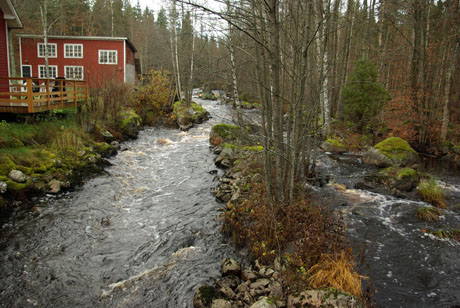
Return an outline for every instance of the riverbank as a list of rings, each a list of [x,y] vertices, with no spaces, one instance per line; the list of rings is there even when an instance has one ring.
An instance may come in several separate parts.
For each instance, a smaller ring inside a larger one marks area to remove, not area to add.
[[[129,139],[136,138],[141,126],[142,120],[134,111],[130,110],[123,112],[120,117],[120,122],[105,128],[101,122],[93,132],[85,132],[80,124],[76,108],[55,112],[46,115],[42,114],[29,118],[26,123],[19,121],[11,122],[1,121],[0,126],[0,214],[2,220],[6,219],[15,211],[24,210],[32,206],[35,199],[46,194],[57,194],[81,184],[85,179],[101,172],[108,163],[106,159],[116,154],[121,147],[120,142]]]
[[[268,199],[265,191],[262,154],[263,148],[258,140],[245,129],[237,126],[221,124],[213,127],[210,134],[210,142],[217,157],[215,161],[216,166],[225,169],[224,175],[219,178],[219,185],[213,192],[218,200],[224,203],[222,232],[231,239],[236,248],[247,252],[249,258],[253,265],[244,271],[251,272],[251,279],[246,279],[242,273],[230,278],[223,272],[223,277],[216,285],[198,289],[195,300],[208,288],[215,290],[207,305],[195,304],[195,307],[212,307],[213,300],[220,303],[225,307],[260,307],[294,307],[299,304],[319,306],[329,304],[328,299],[330,294],[340,295],[342,299],[338,307],[353,307],[357,302],[370,307],[369,293],[361,289],[361,280],[368,278],[356,273],[357,264],[345,234],[345,228],[338,217],[326,205],[312,201],[308,194],[300,186],[295,201],[288,204],[272,204]],[[237,284],[232,282],[230,288],[228,281],[235,281],[235,279],[242,282]],[[270,272],[270,276],[263,276],[266,271]]]
[[[126,140],[137,138],[139,132],[142,128],[143,119],[133,110],[128,109],[119,113],[116,122],[108,124],[102,121],[91,124],[95,127],[89,132],[84,131],[77,109],[70,109],[46,114],[42,114],[28,118],[27,123],[1,121],[0,126],[0,216],[2,221],[8,218],[15,211],[25,210],[32,207],[35,199],[46,194],[55,195],[74,188],[90,177],[98,174],[103,171],[105,166],[110,164],[106,159],[116,154],[121,149],[125,149],[119,144]],[[176,102],[173,109],[168,113],[161,114],[159,118],[163,126],[174,126],[174,122],[182,130],[186,130],[209,119],[209,113],[198,104],[192,103],[190,107],[180,102]]]

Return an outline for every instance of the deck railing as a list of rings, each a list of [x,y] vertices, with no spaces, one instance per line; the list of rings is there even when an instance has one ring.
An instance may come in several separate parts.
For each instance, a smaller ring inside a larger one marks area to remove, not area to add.
[[[55,79],[29,78],[0,78],[0,112],[17,113],[33,113],[56,109],[60,109],[72,107],[77,107],[79,103],[88,102],[88,82],[79,80]],[[6,88],[10,91],[3,92]]]

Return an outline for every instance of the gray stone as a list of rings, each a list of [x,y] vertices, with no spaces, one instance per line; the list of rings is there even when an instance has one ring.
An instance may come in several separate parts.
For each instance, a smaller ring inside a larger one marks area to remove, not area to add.
[[[221,288],[224,287],[228,287],[232,289],[235,289],[240,284],[240,280],[237,276],[231,275],[227,276],[226,276],[216,282],[217,287]]]
[[[262,277],[269,278],[273,275],[275,271],[272,269],[268,267],[266,267],[261,269],[260,268],[259,275]]]
[[[0,181],[0,193],[2,194],[6,192],[7,190],[7,184],[4,182]]]
[[[48,193],[55,194],[59,193],[61,191],[61,187],[62,183],[58,180],[54,179],[50,181],[49,184],[50,190],[49,188]]]
[[[236,296],[235,292],[228,286],[224,286],[220,288],[219,287],[219,291],[223,296],[224,297],[230,299],[234,299]]]
[[[223,276],[225,276],[232,275],[239,276],[241,269],[240,263],[237,261],[233,259],[226,259],[222,262],[221,271]]]
[[[330,291],[318,290],[308,290],[301,293],[297,296],[290,295],[288,298],[288,308],[301,307],[326,307],[345,308],[349,308],[356,307],[357,303],[356,298],[350,295],[347,295]]]
[[[391,166],[392,164],[391,160],[388,158],[377,149],[373,148],[370,148],[363,156],[363,162],[367,164],[376,166],[380,168],[385,168]]]
[[[252,305],[251,304],[250,308],[276,308],[276,306],[272,300],[271,301],[268,297],[264,297],[260,299]]]
[[[230,308],[232,307],[231,303],[227,300],[221,299],[215,299],[212,301],[211,308]]]
[[[280,282],[276,281],[269,286],[270,294],[269,293],[270,298],[279,299],[281,299],[283,296],[283,288]]]
[[[269,285],[270,284],[270,280],[266,278],[256,280],[254,283],[251,283],[250,288],[252,289],[256,289],[263,288]]]
[[[117,141],[112,141],[111,143],[110,141],[110,145],[114,148],[118,150],[121,148],[120,143]]]
[[[247,291],[249,287],[249,282],[244,282],[246,283],[243,283],[237,286],[236,291],[236,292],[241,293],[243,293]]]
[[[106,129],[102,128],[101,130],[100,128],[100,133],[104,140],[109,143],[113,141],[114,139],[113,135]]]
[[[332,143],[329,139],[325,141],[320,145],[320,147],[324,152],[338,153],[338,154],[346,152],[345,148],[343,145],[336,141],[332,140],[333,141]]]
[[[16,170],[11,170],[8,175],[9,178],[18,183],[22,183],[26,182],[26,178],[22,171]]]
[[[252,280],[256,280],[257,278],[256,274],[255,274],[250,270],[243,270],[241,274],[241,278],[245,281]]]

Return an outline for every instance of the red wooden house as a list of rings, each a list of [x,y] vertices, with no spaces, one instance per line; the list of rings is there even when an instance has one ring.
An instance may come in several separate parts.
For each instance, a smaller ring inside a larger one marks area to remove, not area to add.
[[[55,36],[48,36],[48,46],[49,78],[62,78],[76,80],[88,80],[90,87],[100,88],[107,82],[113,80],[132,84],[137,81],[138,75],[136,71],[135,58],[136,49],[129,39],[121,37],[101,37]],[[46,74],[45,61],[45,47],[43,36],[21,34],[19,38],[21,73],[21,77],[32,77],[45,78]]]
[[[15,29],[22,28],[22,24],[10,0],[0,0],[0,92],[7,92],[8,90],[9,80],[6,78],[10,77],[10,69],[9,46],[9,29]]]

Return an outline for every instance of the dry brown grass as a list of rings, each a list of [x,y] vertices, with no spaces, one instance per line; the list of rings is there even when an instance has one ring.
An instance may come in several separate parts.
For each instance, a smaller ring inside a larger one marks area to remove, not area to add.
[[[369,279],[368,277],[360,275],[354,270],[355,265],[352,258],[351,254],[343,251],[338,254],[333,255],[329,254],[322,255],[320,261],[309,269],[307,273],[309,276],[309,283],[310,287],[317,289],[332,287],[338,290],[344,291],[358,297],[362,297],[361,279]]]
[[[434,207],[422,207],[417,209],[416,216],[420,219],[424,221],[437,221],[439,220],[439,216],[442,214],[442,210],[438,208]]]
[[[447,209],[447,206],[444,200],[444,193],[443,189],[439,186],[437,185],[436,181],[432,180],[428,181],[422,181],[417,188],[418,193],[421,195],[424,201],[429,203],[439,208]]]

